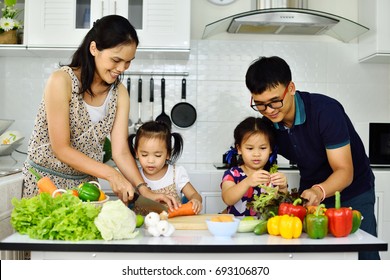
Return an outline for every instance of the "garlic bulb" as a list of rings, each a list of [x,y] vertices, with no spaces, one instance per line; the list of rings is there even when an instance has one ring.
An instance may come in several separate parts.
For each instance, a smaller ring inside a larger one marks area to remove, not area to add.
[[[147,229],[149,233],[150,234],[155,237],[161,236],[160,235],[160,233],[157,227],[155,226],[149,226],[151,227],[147,227],[149,228]]]
[[[172,234],[175,230],[174,226],[167,221],[168,220],[162,219],[160,220],[161,216],[158,214],[154,212],[150,212],[147,216],[146,214],[144,221],[145,227],[147,229],[148,233],[155,237],[161,236],[162,235],[166,237],[172,235]]]
[[[160,220],[159,214],[158,214],[154,212],[151,212],[145,216],[144,223],[146,228],[148,228],[157,224]]]
[[[172,235],[175,230],[174,226],[172,224],[168,223],[168,229],[164,234],[163,232],[163,236],[167,237]]]
[[[165,220],[160,220],[157,224],[156,226],[160,234],[161,235],[165,234],[168,231],[169,227],[169,223]]]

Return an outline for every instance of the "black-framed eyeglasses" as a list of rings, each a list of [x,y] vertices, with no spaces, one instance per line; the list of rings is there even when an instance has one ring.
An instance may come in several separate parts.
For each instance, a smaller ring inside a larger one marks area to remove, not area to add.
[[[268,103],[266,104],[253,104],[253,97],[251,97],[250,105],[254,111],[264,111],[269,107],[272,109],[278,109],[282,107],[283,107],[283,101],[288,91],[288,86],[287,86],[284,91],[282,98],[280,100],[276,100]]]

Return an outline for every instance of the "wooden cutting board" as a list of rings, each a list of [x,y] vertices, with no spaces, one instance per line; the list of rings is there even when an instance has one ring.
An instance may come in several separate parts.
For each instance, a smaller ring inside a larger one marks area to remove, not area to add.
[[[175,228],[177,230],[207,230],[207,227],[206,220],[211,218],[212,217],[224,215],[222,216],[234,216],[230,214],[198,214],[200,215],[186,216],[181,216],[168,219],[168,222],[172,224]]]

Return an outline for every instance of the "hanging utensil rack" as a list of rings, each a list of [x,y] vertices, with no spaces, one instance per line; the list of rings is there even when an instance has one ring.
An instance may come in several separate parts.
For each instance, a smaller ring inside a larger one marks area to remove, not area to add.
[[[159,72],[141,71],[137,71],[131,72],[124,72],[124,76],[164,76],[162,77],[171,76],[181,76],[179,77],[189,76],[189,72]]]

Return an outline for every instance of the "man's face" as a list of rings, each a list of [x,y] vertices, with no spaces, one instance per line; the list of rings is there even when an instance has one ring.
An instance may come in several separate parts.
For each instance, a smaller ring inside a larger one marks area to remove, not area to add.
[[[263,115],[275,123],[283,121],[283,122],[292,123],[294,119],[294,114],[291,114],[293,108],[293,96],[295,93],[295,86],[291,81],[287,87],[279,84],[277,87],[266,90],[260,94],[256,94],[252,93],[253,100],[251,107],[258,111]],[[292,117],[292,120],[289,119]]]

